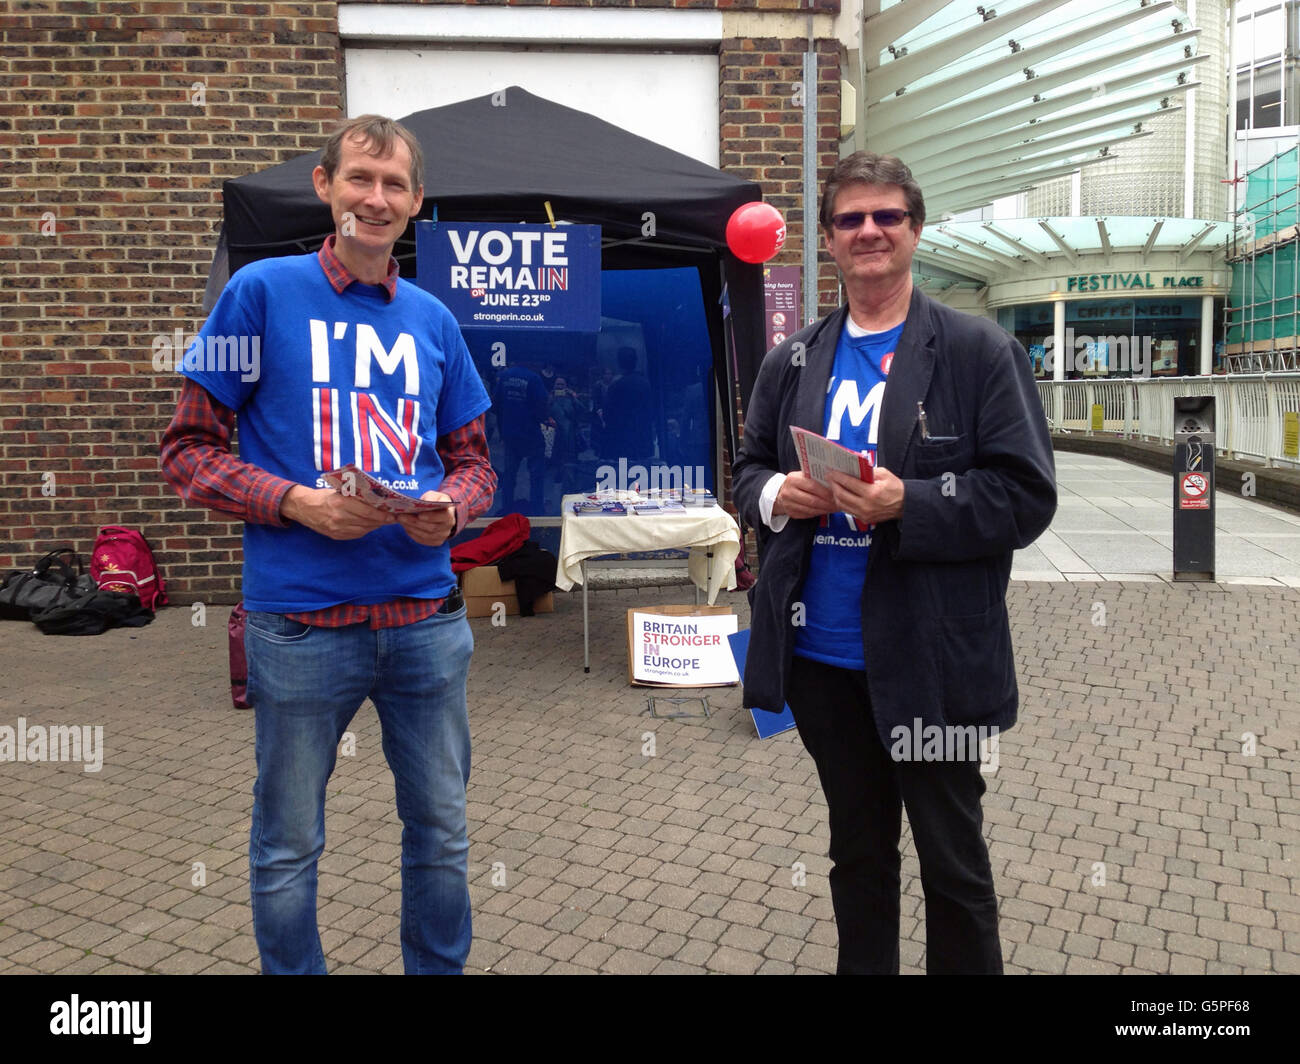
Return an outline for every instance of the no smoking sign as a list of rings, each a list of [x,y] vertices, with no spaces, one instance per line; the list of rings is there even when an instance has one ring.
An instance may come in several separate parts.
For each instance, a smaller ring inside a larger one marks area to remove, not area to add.
[[[1206,474],[1198,472],[1182,472],[1180,476],[1179,505],[1181,509],[1209,509],[1209,479]]]

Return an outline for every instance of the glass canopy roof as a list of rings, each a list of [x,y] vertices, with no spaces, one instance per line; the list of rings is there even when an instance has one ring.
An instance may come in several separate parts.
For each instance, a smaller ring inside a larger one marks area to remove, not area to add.
[[[904,158],[925,191],[930,215],[960,214],[1119,153],[1125,141],[1150,134],[1141,124],[1155,114],[1177,108],[1182,94],[1196,85],[1195,76],[1214,77],[1196,51],[1199,32],[1173,0],[989,0],[978,6],[964,0],[886,0],[879,12],[863,17],[862,83],[857,124],[859,147]]]
[[[922,232],[917,255],[916,273],[952,282],[970,278],[983,282],[1036,267],[1051,272],[1066,272],[1081,267],[1079,255],[1136,252],[1146,255],[1176,252],[1181,263],[1197,250],[1223,249],[1233,233],[1233,223],[1177,218],[1107,216],[927,223]],[[1095,269],[1095,257],[1087,266]]]

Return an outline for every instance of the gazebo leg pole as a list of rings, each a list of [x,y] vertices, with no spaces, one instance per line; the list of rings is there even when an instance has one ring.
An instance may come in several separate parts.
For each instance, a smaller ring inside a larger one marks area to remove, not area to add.
[[[590,673],[589,654],[588,598],[588,575],[586,558],[581,561],[583,592],[583,623],[584,645],[584,673]]]

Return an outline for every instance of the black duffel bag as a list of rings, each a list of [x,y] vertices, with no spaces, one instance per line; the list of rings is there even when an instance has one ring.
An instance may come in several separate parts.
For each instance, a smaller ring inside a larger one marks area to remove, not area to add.
[[[153,613],[145,608],[136,594],[93,589],[34,613],[31,619],[43,633],[61,635],[97,635],[110,628],[119,626],[138,627],[149,624],[153,619]]]
[[[97,589],[95,581],[84,569],[81,559],[72,548],[62,548],[46,553],[31,570],[12,572],[0,586],[0,619],[33,620],[36,613],[73,600]]]

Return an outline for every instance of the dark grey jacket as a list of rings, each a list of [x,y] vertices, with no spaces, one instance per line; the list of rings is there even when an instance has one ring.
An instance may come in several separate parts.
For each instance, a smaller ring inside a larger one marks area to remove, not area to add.
[[[1056,508],[1055,470],[1048,429],[1024,349],[991,321],[947,308],[916,289],[888,376],[879,422],[877,462],[906,482],[902,517],[876,526],[861,600],[866,673],[878,731],[887,746],[895,725],[963,723],[1008,728],[1015,722],[1018,695],[1005,597],[1013,551],[1028,545],[1047,528]],[[818,521],[790,519],[778,534],[761,522],[758,497],[772,473],[799,469],[789,425],[823,433],[827,387],[847,309],[843,308],[795,334],[769,352],[761,366],[746,415],[742,450],[733,469],[733,493],[742,516],[758,533],[761,572],[751,593],[752,629],[744,681],[744,705],[778,712],[784,704],[794,641],[793,624]],[[931,436],[957,437],[949,442],[922,442],[917,409],[922,400]]]

